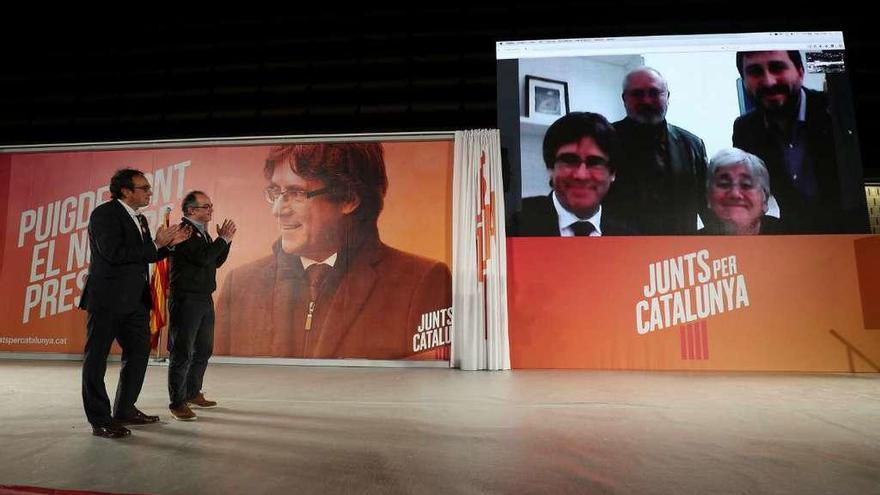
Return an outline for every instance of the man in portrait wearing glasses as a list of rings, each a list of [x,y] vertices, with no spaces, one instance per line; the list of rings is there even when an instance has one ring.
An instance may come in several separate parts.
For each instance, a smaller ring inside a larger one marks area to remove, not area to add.
[[[82,369],[82,395],[85,412],[95,437],[120,438],[131,434],[125,425],[157,423],[160,417],[144,414],[135,405],[144,381],[150,350],[149,314],[152,304],[148,283],[149,265],[168,256],[169,248],[186,240],[192,232],[183,226],[159,227],[153,241],[146,217],[137,210],[150,204],[152,189],[143,173],[133,169],[121,169],[114,174],[110,182],[111,200],[96,207],[90,215],[88,230],[91,257],[88,275],[78,306],[87,311],[87,332]],[[104,382],[107,358],[114,340],[118,342],[122,350],[120,374],[112,411]]]
[[[281,237],[272,245],[272,254],[231,271],[224,282],[218,305],[216,351],[234,355],[315,358],[349,358],[394,359],[414,357],[413,337],[424,314],[449,308],[451,300],[451,276],[446,264],[393,249],[380,240],[377,224],[388,185],[382,147],[375,143],[339,144],[302,144],[273,147],[263,170],[268,183],[265,193]]]
[[[210,198],[203,191],[190,191],[182,200],[181,208],[184,216],[181,223],[192,230],[193,234],[188,240],[176,246],[171,257],[170,272],[169,336],[168,340],[169,362],[168,373],[169,407],[173,418],[184,421],[195,420],[196,416],[190,406],[208,408],[216,406],[216,402],[205,398],[202,389],[204,374],[213,351],[215,314],[212,294],[216,288],[216,270],[226,261],[236,229],[236,224],[227,218],[216,229],[217,238],[212,239],[209,230],[213,215],[213,205]]]
[[[622,97],[627,117],[613,124],[620,140],[621,151],[617,164],[617,182],[606,203],[621,214],[626,222],[641,235],[674,234],[685,235],[696,234],[698,224],[697,217],[706,207],[705,185],[707,161],[705,146],[700,138],[684,129],[668,123],[666,119],[670,93],[666,80],[657,70],[647,67],[639,67],[629,72],[623,80]]]
[[[521,210],[514,215],[509,229],[510,235],[527,236],[591,236],[628,235],[633,233],[625,224],[614,218],[614,213],[603,208],[602,202],[615,180],[615,160],[619,147],[614,129],[602,115],[586,112],[572,112],[556,120],[546,131],[543,142],[543,158],[550,175],[551,194],[544,196],[524,198]]]

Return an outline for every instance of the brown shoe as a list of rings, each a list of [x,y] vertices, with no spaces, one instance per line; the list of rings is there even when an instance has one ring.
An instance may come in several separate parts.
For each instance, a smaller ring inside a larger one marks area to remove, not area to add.
[[[171,415],[176,419],[182,421],[193,421],[197,419],[196,414],[191,410],[187,404],[184,404],[179,407],[175,408],[170,408]]]
[[[202,408],[212,408],[217,406],[218,402],[205,399],[204,395],[200,392],[193,398],[187,401],[188,405],[193,405]]]

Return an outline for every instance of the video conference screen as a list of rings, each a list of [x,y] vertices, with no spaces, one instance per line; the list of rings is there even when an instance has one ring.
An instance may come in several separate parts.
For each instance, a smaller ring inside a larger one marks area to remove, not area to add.
[[[496,46],[498,82],[498,123],[512,174],[507,200],[509,236],[720,235],[870,233],[852,94],[842,32],[776,32],[760,33],[606,38],[498,42]]]

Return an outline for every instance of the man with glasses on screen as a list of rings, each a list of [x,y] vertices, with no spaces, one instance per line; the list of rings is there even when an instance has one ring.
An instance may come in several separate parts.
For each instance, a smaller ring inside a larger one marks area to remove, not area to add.
[[[202,386],[206,368],[213,351],[215,314],[212,294],[216,288],[216,270],[226,261],[237,227],[233,221],[226,219],[216,227],[217,238],[212,240],[209,230],[214,211],[211,198],[201,191],[191,191],[184,196],[181,207],[184,217],[181,224],[190,228],[193,234],[188,240],[176,246],[171,257],[170,272],[170,302],[169,309],[170,321],[168,345],[169,354],[168,387],[170,400],[169,409],[176,420],[188,421],[196,419],[195,413],[190,409],[190,405],[205,408],[215,407],[217,403],[204,397]]]
[[[773,190],[781,216],[793,233],[865,232],[864,213],[860,211],[844,211],[841,205],[841,191],[836,151],[828,99],[824,93],[803,87],[804,69],[800,51],[760,51],[738,52],[736,56],[737,67],[747,92],[754,102],[756,108],[735,120],[733,127],[733,146],[758,156],[765,162],[774,186]],[[858,198],[861,191],[854,190],[851,199]]]
[[[598,114],[586,112],[572,112],[555,121],[548,129],[543,140],[543,157],[550,176],[551,193],[546,196],[523,198],[521,211],[515,214],[510,226],[510,235],[529,236],[592,236],[625,235],[633,233],[620,222],[614,219],[613,213],[603,209],[602,202],[615,180],[614,158],[618,151],[618,144],[614,129],[605,118]]]
[[[451,301],[451,276],[446,264],[393,249],[380,241],[377,223],[388,185],[382,147],[376,143],[340,144],[302,144],[273,147],[264,167],[264,175],[268,182],[265,194],[280,235],[268,256],[232,271],[226,278],[218,304],[217,351],[231,354],[315,358],[349,358],[394,359],[414,357],[414,337],[425,314],[447,310]]]
[[[627,117],[613,124],[620,140],[621,151],[617,164],[617,182],[606,203],[618,210],[627,223],[640,234],[696,234],[699,215],[706,206],[705,183],[707,160],[703,140],[684,129],[668,123],[666,119],[670,96],[667,80],[656,70],[648,67],[639,67],[629,72],[623,80],[622,97]]]

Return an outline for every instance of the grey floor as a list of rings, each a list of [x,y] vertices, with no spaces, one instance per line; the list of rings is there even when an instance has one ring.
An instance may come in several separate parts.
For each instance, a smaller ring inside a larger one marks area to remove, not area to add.
[[[210,365],[206,382],[207,395],[221,402],[220,408],[200,412],[198,422],[186,423],[173,420],[166,411],[166,367],[150,366],[139,406],[143,411],[163,416],[160,424],[134,427],[132,436],[118,441],[93,437],[81,410],[78,363],[0,360],[0,484],[87,490],[163,494],[362,493],[495,493],[772,494],[880,493],[880,375],[807,375],[801,374],[563,371],[467,372],[439,369],[322,368],[279,366]],[[111,394],[115,387],[118,364],[111,364],[106,377]]]

